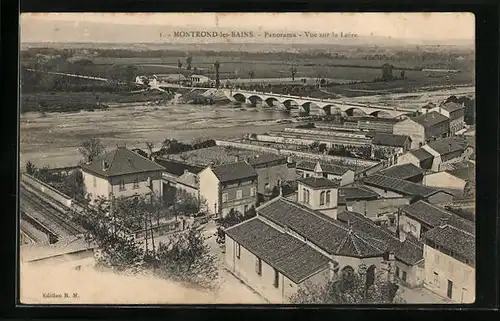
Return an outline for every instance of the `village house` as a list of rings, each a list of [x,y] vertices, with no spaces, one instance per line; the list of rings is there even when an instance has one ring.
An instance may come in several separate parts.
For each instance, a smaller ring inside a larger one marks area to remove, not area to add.
[[[467,163],[457,168],[450,170],[437,172],[433,173],[429,173],[424,176],[423,185],[443,189],[457,196],[466,196],[467,191],[467,187],[470,185],[475,186],[475,165],[471,163]]]
[[[440,203],[447,203],[451,201],[453,197],[451,194],[442,190],[418,184],[397,178],[379,174],[376,174],[363,178],[362,182],[368,187],[384,198],[391,199],[406,198],[409,203],[419,200],[426,200],[433,204]]]
[[[380,171],[379,174],[404,180],[419,184],[422,184],[423,179],[425,171],[411,163],[408,163],[400,165],[395,165],[387,168]]]
[[[296,173],[299,178],[314,177],[323,177],[332,180],[336,180],[340,181],[340,186],[343,186],[351,184],[354,182],[354,171],[346,167],[333,164],[324,163],[319,161],[315,162],[303,161],[296,164]]]
[[[395,260],[395,265],[394,274],[397,280],[405,286],[412,288],[422,286],[424,281],[424,268],[423,243],[415,238],[409,237],[401,240],[389,230],[384,227],[379,226],[374,222],[368,218],[356,212],[347,211],[338,214],[338,220],[350,225],[354,229],[377,239],[384,240],[388,245],[391,251],[394,252]]]
[[[302,204],[310,208],[318,210],[327,215],[335,219],[337,216],[338,194],[339,182],[330,180],[322,177],[306,177],[298,180],[298,193],[297,201]]]
[[[449,118],[437,112],[433,111],[419,116],[403,120],[394,125],[394,130],[392,134],[409,136],[411,139],[411,149],[417,148],[425,144],[430,141],[448,136],[449,132]]]
[[[86,190],[92,200],[101,197],[108,200],[121,197],[147,196],[148,201],[154,198],[163,196],[162,172],[164,168],[158,164],[124,147],[119,147],[116,149],[105,153],[96,157],[91,161],[80,165]]]
[[[438,226],[439,226],[441,218],[446,218],[450,224],[459,228],[470,232],[474,230],[474,224],[470,221],[466,220],[455,214],[447,211],[434,205],[428,203],[424,201],[419,201],[412,204],[402,207],[399,216],[399,231],[402,236],[411,234],[414,238],[421,239],[424,233]]]
[[[429,171],[431,170],[433,164],[434,158],[433,154],[432,154],[422,147],[417,149],[409,151],[402,155],[398,157],[397,165],[412,164],[424,170]]]
[[[433,162],[431,168],[431,170],[436,172],[450,168],[449,164],[460,162],[469,157],[473,152],[472,147],[469,147],[467,141],[463,137],[455,136],[446,138],[430,142],[426,145],[422,146],[427,152],[433,155]]]
[[[380,195],[368,188],[358,185],[360,186],[349,186],[343,187],[339,189],[338,202],[338,211],[341,212],[345,210],[353,211],[353,206],[355,206],[361,202],[371,201],[379,199]]]
[[[206,202],[208,212],[219,217],[224,217],[232,211],[236,211],[243,214],[253,207],[257,205],[257,197],[258,175],[254,168],[246,162],[240,162],[236,163],[232,163],[216,166],[209,166],[203,170],[198,174],[200,195]]]
[[[475,299],[475,280],[476,276],[475,265],[476,248],[475,243],[475,228],[465,230],[448,223],[446,219],[442,219],[439,225],[423,234],[424,246],[425,272],[424,273],[424,287],[454,303],[474,303]]]
[[[307,280],[315,283],[324,284],[327,280],[346,268],[356,270],[362,262],[367,268],[365,283],[367,287],[374,283],[376,272],[381,270],[388,279],[395,267],[394,258],[387,243],[357,231],[348,225],[310,208],[281,197],[277,197],[257,208],[257,216],[226,230],[226,250],[225,255],[227,268],[237,277],[263,296],[271,303],[288,303],[291,295],[295,294],[302,283]],[[298,275],[298,271],[303,271]]]
[[[378,157],[382,155],[385,156],[380,158],[389,160],[391,165],[397,162],[397,157],[401,155],[407,151],[411,148],[411,139],[409,136],[401,135],[397,135],[390,133],[375,133],[371,134],[372,138],[371,142],[372,150],[372,157]]]
[[[458,131],[464,128],[465,124],[464,118],[465,112],[465,107],[463,104],[459,104],[454,102],[448,102],[437,106],[436,106],[428,110],[428,112],[437,112],[445,116],[450,119],[449,125],[450,135],[454,135]]]

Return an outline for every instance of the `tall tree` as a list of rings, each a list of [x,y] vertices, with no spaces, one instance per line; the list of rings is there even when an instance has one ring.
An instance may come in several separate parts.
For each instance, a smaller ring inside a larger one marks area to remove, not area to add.
[[[192,58],[193,60],[192,56],[188,56],[187,58],[186,56],[186,70],[191,70]]]
[[[295,76],[297,72],[297,68],[295,67],[291,67],[290,69],[292,80],[293,81],[295,80]]]
[[[214,64],[215,71],[216,75],[216,82],[215,84],[216,88],[219,88],[220,84],[219,74],[220,62],[217,60]]]
[[[82,143],[78,149],[79,153],[83,156],[85,162],[90,161],[92,161],[95,157],[100,155],[104,153],[105,152],[105,148],[104,146],[98,138],[90,138],[86,140],[82,142]]]
[[[250,72],[249,70],[249,74],[248,72],[250,79],[253,79],[255,75],[255,73],[252,69]]]
[[[154,147],[154,143],[150,141],[147,141],[146,144],[147,149],[149,153],[149,154],[148,158],[149,156],[150,158],[153,153]]]
[[[25,166],[26,173],[30,175],[34,175],[37,169],[35,165],[30,161],[28,161]]]

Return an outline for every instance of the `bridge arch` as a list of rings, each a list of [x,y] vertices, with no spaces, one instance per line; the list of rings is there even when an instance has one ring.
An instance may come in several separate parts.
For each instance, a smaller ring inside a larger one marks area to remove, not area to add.
[[[256,105],[263,102],[263,100],[260,96],[256,95],[252,95],[247,98],[248,100],[249,102],[250,100],[251,105],[257,106]]]
[[[297,109],[299,105],[298,104],[295,100],[291,99],[287,99],[282,102],[282,103],[285,107],[287,110],[296,109]]]
[[[348,116],[365,115],[367,114],[361,109],[356,107],[352,107],[347,109],[346,108],[345,112]]]
[[[264,100],[266,104],[270,107],[280,106],[279,105],[279,100],[277,98],[273,97],[269,97]]]
[[[375,111],[370,113],[370,115],[375,117],[382,118],[392,118],[392,117],[391,113],[383,110],[377,110]]]
[[[240,93],[237,93],[233,95],[233,99],[234,99],[238,102],[244,103],[246,100],[246,96]]]

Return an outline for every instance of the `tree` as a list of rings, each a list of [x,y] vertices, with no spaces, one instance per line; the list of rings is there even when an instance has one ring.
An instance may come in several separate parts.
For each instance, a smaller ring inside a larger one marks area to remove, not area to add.
[[[346,267],[339,272],[339,275],[323,284],[317,284],[307,281],[299,287],[298,291],[290,299],[291,303],[296,304],[360,304],[393,303],[396,296],[396,293],[399,287],[395,284],[386,280],[386,279],[380,272],[375,276],[373,284],[369,285],[366,281],[366,270],[362,263],[356,272],[352,267]],[[398,303],[402,302],[402,298],[398,298]]]
[[[135,77],[137,72],[137,67],[136,67],[132,65],[128,65],[126,68],[125,73],[127,83],[128,82],[134,82]]]
[[[148,153],[141,149],[137,148],[133,149],[132,151],[146,158],[150,158],[149,157]]]
[[[216,82],[215,84],[216,88],[219,88],[220,84],[219,74],[220,62],[217,60],[214,64],[214,66],[216,74]]]
[[[149,153],[148,159],[149,158],[152,156],[154,148],[154,143],[150,141],[147,141],[146,144],[147,149]]]
[[[315,141],[309,145],[309,149],[313,151],[318,149],[320,145],[321,144],[317,141]]]
[[[295,80],[295,76],[297,72],[297,68],[295,67],[291,67],[290,69],[292,80],[293,81]]]
[[[175,214],[188,215],[194,214],[198,213],[201,209],[204,202],[194,196],[183,189],[177,189],[174,197],[175,207]]]
[[[192,60],[193,58],[191,56],[187,56],[189,57],[186,57],[186,70],[191,70],[191,66]]]
[[[36,166],[30,161],[28,161],[25,166],[26,172],[26,173],[30,175],[34,175],[37,170]]]
[[[66,189],[65,194],[73,198],[82,200],[85,195],[85,186],[82,172],[77,169],[72,171],[69,175],[65,177],[64,181]]]
[[[105,148],[104,146],[98,138],[91,138],[82,142],[81,146],[77,149],[83,157],[85,162],[90,161],[91,161],[96,157],[104,153],[105,152]]]
[[[252,69],[250,72],[249,70],[249,74],[248,72],[250,79],[253,79],[255,75],[255,73]]]
[[[165,242],[160,243],[157,252],[157,273],[161,276],[178,281],[185,282],[212,289],[217,288],[218,284],[218,275],[217,258],[212,254],[209,246],[205,241],[204,236],[197,230],[193,228],[189,228],[186,232],[174,235]]]

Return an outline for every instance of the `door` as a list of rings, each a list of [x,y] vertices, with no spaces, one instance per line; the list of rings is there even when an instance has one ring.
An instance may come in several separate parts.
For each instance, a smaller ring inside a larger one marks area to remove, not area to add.
[[[447,286],[447,296],[450,300],[452,298],[452,294],[453,282],[449,280],[448,279]]]
[[[461,303],[464,303],[464,300],[467,296],[467,290],[466,288],[462,288],[461,299]]]

